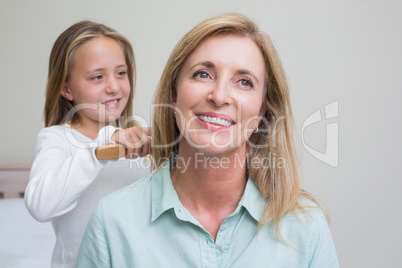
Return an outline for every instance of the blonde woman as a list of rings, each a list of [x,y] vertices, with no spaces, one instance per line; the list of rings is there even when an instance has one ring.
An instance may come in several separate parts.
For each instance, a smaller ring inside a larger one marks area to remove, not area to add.
[[[291,129],[292,119],[288,87],[282,67],[273,45],[268,36],[260,31],[256,25],[245,16],[238,14],[226,14],[205,20],[188,32],[175,47],[166,65],[156,94],[151,151],[153,157],[155,172],[150,176],[101,200],[90,221],[83,239],[78,263],[78,267],[318,267],[338,267],[337,255],[324,213],[314,199],[300,188]]]

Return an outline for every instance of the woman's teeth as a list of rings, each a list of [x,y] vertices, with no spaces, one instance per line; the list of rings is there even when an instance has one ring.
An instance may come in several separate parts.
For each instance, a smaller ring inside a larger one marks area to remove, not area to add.
[[[197,115],[198,118],[203,121],[207,123],[211,123],[227,127],[232,125],[233,123],[221,118],[211,117],[209,116]]]

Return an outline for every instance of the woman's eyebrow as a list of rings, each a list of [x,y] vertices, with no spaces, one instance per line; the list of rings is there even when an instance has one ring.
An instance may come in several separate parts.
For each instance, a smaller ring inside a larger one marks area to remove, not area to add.
[[[214,68],[215,66],[215,64],[210,61],[203,61],[205,62],[201,62],[197,63],[190,68],[191,69],[192,69],[199,65],[204,66],[210,68]]]
[[[201,65],[202,66],[209,68],[215,68],[215,64],[213,62],[209,61],[202,61],[204,62],[199,62],[193,65],[190,69],[192,69],[196,67]],[[252,71],[245,69],[240,69],[235,72],[242,75],[249,75],[253,77],[257,83],[258,85],[259,81],[256,76]]]

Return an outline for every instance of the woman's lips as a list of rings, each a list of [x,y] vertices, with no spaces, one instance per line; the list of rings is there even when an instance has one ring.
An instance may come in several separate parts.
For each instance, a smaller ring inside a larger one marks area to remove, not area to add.
[[[235,124],[231,118],[227,116],[222,114],[212,113],[198,113],[196,115],[198,123],[205,128],[212,130],[220,130],[227,129],[231,127]]]

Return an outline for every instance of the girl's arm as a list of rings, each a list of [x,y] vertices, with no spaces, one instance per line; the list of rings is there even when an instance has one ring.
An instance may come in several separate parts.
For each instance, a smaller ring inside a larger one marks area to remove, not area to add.
[[[66,132],[59,128],[45,128],[40,131],[36,140],[35,157],[30,176],[30,180],[25,193],[25,201],[27,209],[34,218],[39,221],[49,221],[65,214],[73,209],[77,204],[77,200],[95,179],[106,162],[96,159],[94,152],[96,145],[85,148],[77,148],[70,144],[71,140],[68,139]],[[114,127],[108,126],[101,129],[98,135],[97,141],[97,145],[102,145],[112,142],[110,137],[116,130]]]

